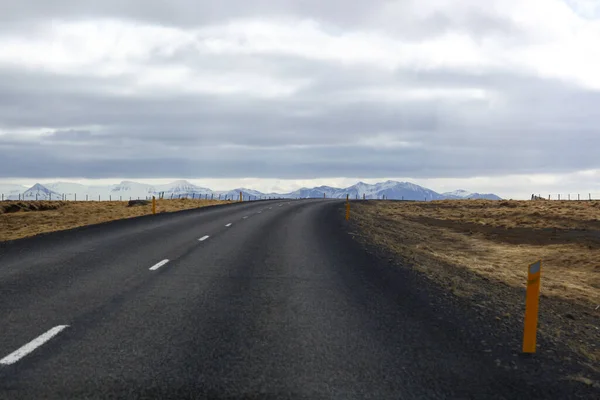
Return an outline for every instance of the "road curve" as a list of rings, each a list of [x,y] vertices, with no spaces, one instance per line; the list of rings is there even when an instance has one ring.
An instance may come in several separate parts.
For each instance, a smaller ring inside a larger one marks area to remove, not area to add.
[[[447,329],[434,318],[427,299],[404,279],[403,272],[390,269],[351,241],[343,214],[343,202],[333,200],[275,201],[236,204],[115,222],[0,244],[0,399],[57,398],[150,398],[173,399],[198,398],[338,398],[342,399],[455,398],[568,398],[573,393],[568,383],[529,382],[519,371],[506,371],[468,347],[457,332]]]

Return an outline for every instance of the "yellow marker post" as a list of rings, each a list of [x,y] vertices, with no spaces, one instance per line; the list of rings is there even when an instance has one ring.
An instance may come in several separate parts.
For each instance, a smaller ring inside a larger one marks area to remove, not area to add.
[[[240,200],[238,201],[242,202],[243,200],[243,195],[241,191],[240,194]]]
[[[536,343],[538,319],[539,301],[540,283],[542,262],[541,260],[530,265],[528,271],[528,275],[526,297],[526,304],[524,328],[523,345],[522,351],[525,353],[536,353]]]
[[[154,195],[152,198],[152,212],[154,216],[156,213],[156,199]]]

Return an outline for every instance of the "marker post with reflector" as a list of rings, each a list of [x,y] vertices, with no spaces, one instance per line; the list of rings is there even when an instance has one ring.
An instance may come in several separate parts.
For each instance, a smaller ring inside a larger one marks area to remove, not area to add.
[[[528,269],[528,275],[526,297],[526,304],[524,328],[523,343],[522,353],[536,353],[536,345],[538,318],[540,285],[542,261],[541,260],[530,265]]]

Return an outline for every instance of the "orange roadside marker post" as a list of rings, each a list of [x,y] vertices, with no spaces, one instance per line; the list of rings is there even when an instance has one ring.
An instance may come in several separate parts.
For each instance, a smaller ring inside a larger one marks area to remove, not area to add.
[[[345,217],[347,217],[344,219],[349,220],[350,216],[350,205],[348,196],[347,195],[346,209],[346,213]]]
[[[536,346],[539,305],[540,284],[542,261],[541,260],[530,265],[528,269],[528,275],[526,297],[526,304],[524,328],[523,343],[522,352],[531,354],[536,352]]]

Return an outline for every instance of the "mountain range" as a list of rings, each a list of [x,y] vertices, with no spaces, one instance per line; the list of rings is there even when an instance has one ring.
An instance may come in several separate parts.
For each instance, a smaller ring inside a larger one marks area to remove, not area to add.
[[[75,183],[65,182],[55,182],[42,185],[38,183],[30,188],[25,186],[10,184],[0,184],[0,191],[3,199],[46,200],[51,199],[82,200],[125,200],[150,197],[154,196],[168,198],[191,197],[207,197],[237,199],[241,191],[245,199],[264,198],[268,197],[291,198],[344,198],[348,195],[352,198],[380,199],[427,201],[449,199],[480,199],[501,200],[499,196],[492,194],[472,193],[462,189],[453,192],[439,193],[412,183],[406,182],[389,181],[373,184],[361,182],[346,188],[338,188],[327,186],[322,186],[311,188],[302,188],[289,193],[263,193],[255,190],[244,188],[238,188],[228,191],[214,191],[208,188],[198,186],[184,180],[180,180],[164,185],[152,185],[129,181],[123,181],[119,184],[107,186],[87,186]]]

